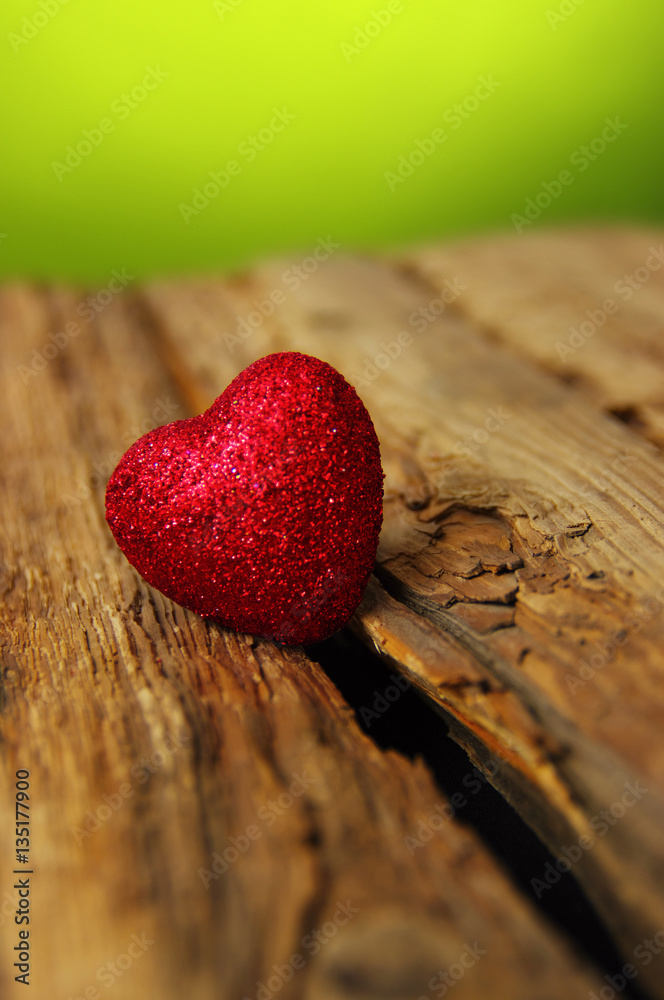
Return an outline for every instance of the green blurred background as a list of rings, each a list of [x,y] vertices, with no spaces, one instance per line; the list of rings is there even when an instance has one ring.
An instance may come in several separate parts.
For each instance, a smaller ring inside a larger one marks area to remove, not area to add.
[[[236,268],[274,252],[304,250],[328,235],[348,250],[385,247],[480,230],[515,229],[514,217],[540,195],[535,225],[590,218],[660,221],[664,218],[662,117],[664,10],[661,0],[642,0],[634,6],[615,0],[477,0],[461,4],[427,0],[345,0],[316,4],[302,0],[208,0],[190,4],[133,0],[4,0],[1,15],[4,156],[1,160],[0,274],[104,282],[115,268],[138,277]],[[623,125],[609,144],[600,138],[609,118]],[[558,195],[550,183],[566,168],[573,178]],[[222,191],[209,175],[224,170],[234,160]],[[578,150],[589,145],[593,159]]]

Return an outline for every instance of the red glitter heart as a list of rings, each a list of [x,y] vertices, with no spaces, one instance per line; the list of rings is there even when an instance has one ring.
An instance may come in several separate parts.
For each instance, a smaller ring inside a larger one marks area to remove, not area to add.
[[[355,391],[332,366],[312,356],[288,352],[266,356],[242,371],[204,414],[151,430],[128,449],[111,476],[106,493],[106,519],[121,550],[146,580],[176,602],[233,629],[293,644],[320,641],[345,624],[359,603],[373,567],[382,517],[382,474],[378,441],[369,415]]]

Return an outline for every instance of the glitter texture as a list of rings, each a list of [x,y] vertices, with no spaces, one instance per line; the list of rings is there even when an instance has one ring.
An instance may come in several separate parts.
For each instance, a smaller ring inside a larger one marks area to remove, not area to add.
[[[344,625],[359,604],[373,566],[382,519],[382,474],[378,442],[371,419],[354,389],[327,363],[302,353],[286,352],[266,356],[243,370],[205,413],[152,430],[128,449],[112,475],[106,491],[106,518],[116,540],[130,562],[150,584],[181,605],[239,631],[294,644],[320,641]]]

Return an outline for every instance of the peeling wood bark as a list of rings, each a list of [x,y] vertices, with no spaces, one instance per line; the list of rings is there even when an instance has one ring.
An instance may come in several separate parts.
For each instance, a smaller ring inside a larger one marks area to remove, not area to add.
[[[514,887],[472,833],[454,820],[443,823],[421,850],[409,852],[406,841],[446,803],[424,765],[378,749],[359,729],[350,709],[320,668],[300,651],[230,633],[174,605],[144,584],[114,545],[103,519],[103,489],[119,452],[151,425],[199,410],[247,360],[244,351],[231,356],[219,341],[226,324],[236,322],[238,304],[265,287],[257,280],[168,287],[113,301],[89,326],[80,320],[78,295],[66,290],[5,289],[0,295],[0,324],[6,359],[0,394],[4,431],[2,669],[0,832],[4,929],[0,951],[0,972],[6,996],[22,995],[13,980],[13,875],[14,774],[19,767],[31,770],[32,998],[114,994],[127,1000],[147,996],[208,1000],[250,996],[296,954],[303,960],[279,992],[284,998],[413,997],[429,994],[431,979],[477,947],[480,951],[456,987],[458,998],[485,998],[497,983],[509,999],[585,997],[601,980],[545,922]],[[519,564],[489,517],[480,531],[488,546],[481,559],[441,542],[441,568],[455,596],[485,576],[500,581],[502,568],[515,573]],[[492,636],[511,626],[510,604],[480,605],[480,634]],[[439,639],[439,630],[377,590],[384,605]],[[48,335],[65,329],[76,322],[79,332],[53,356]],[[345,273],[361,288],[374,265],[345,264]],[[261,335],[280,347],[281,328],[266,327],[248,347],[262,354]],[[485,669],[459,644],[457,672]],[[414,527],[420,549],[438,530],[424,521]],[[43,370],[25,376],[36,351],[52,355]],[[326,943],[315,954],[309,935],[318,930]],[[421,562],[425,587],[434,562]]]

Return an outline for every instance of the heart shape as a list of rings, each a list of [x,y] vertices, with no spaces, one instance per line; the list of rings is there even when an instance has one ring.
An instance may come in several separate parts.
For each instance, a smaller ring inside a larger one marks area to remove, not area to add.
[[[205,413],[151,430],[128,449],[112,474],[106,492],[106,519],[120,548],[147,582],[181,605],[239,631],[294,644],[315,642],[327,637],[345,624],[359,603],[373,568],[382,518],[382,473],[378,441],[369,415],[355,391],[332,366],[316,358],[292,351],[265,356],[241,372]]]

